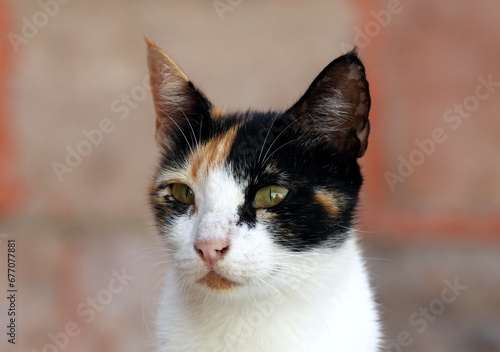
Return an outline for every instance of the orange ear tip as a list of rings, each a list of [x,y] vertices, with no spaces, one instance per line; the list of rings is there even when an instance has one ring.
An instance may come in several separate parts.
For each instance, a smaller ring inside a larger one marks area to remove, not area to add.
[[[161,50],[159,46],[154,42],[150,40],[146,37],[144,37],[144,40],[146,44],[148,49],[157,49]]]

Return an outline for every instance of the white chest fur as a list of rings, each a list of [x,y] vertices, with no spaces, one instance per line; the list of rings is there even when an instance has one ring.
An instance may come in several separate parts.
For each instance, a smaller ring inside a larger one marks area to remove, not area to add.
[[[372,352],[378,350],[379,338],[379,326],[375,307],[367,276],[356,242],[352,237],[341,248],[309,256],[302,260],[300,273],[283,288],[262,296],[256,296],[250,293],[245,294],[244,287],[238,288],[238,293],[214,294],[195,287],[181,289],[174,270],[170,271],[167,276],[164,299],[159,311],[157,323],[157,352],[254,352],[258,351],[265,352],[328,352],[332,351],[353,352]]]

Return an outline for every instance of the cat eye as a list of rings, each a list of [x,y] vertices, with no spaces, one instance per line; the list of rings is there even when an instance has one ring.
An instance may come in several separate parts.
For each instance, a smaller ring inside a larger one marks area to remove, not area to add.
[[[187,204],[194,204],[195,200],[195,196],[193,191],[185,184],[177,183],[171,185],[172,196],[178,201]]]
[[[269,208],[275,206],[284,200],[287,195],[289,191],[288,189],[277,185],[270,185],[262,188],[258,190],[255,196],[252,206],[257,209],[262,208]]]

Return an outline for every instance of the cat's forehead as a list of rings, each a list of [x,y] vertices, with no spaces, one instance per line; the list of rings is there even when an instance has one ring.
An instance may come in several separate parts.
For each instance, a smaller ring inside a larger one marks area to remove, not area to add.
[[[276,134],[268,129],[273,116],[253,113],[248,115],[225,113],[220,109],[214,108],[210,111],[211,125],[202,129],[193,143],[179,143],[176,148],[165,156],[162,169],[157,178],[157,182],[177,182],[186,183],[193,186],[197,184],[205,184],[212,174],[222,175],[221,170],[237,178],[241,185],[246,184],[250,176],[251,170],[257,168],[260,173],[271,173],[276,174],[280,173],[270,156],[265,145],[273,144],[274,149],[279,144],[274,141]]]
[[[229,155],[231,151],[240,126],[240,124],[234,124],[224,132],[209,139],[206,142],[197,144],[191,153],[187,161],[190,179],[196,180],[206,178],[212,170],[219,169],[222,165],[227,164]]]

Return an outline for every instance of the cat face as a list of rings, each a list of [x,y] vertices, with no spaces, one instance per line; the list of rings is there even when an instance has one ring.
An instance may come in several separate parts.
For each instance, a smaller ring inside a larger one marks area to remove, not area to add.
[[[225,113],[212,105],[168,56],[155,44],[148,42],[148,62],[153,96],[157,115],[156,138],[162,154],[160,163],[151,188],[150,197],[159,231],[170,254],[176,272],[184,287],[196,287],[212,292],[236,291],[243,287],[265,292],[271,286],[285,285],[289,272],[309,263],[308,259],[319,253],[334,252],[348,240],[362,179],[357,160],[365,152],[369,130],[368,114],[370,99],[363,66],[354,52],[342,56],[326,67],[296,104],[286,111],[265,113],[255,112]]]

